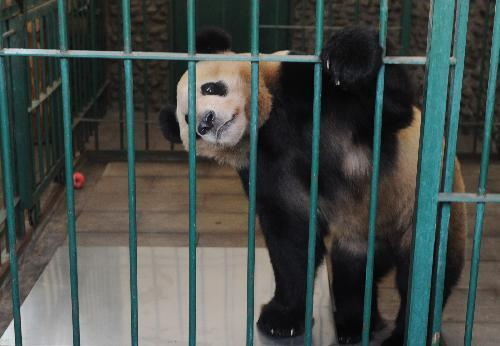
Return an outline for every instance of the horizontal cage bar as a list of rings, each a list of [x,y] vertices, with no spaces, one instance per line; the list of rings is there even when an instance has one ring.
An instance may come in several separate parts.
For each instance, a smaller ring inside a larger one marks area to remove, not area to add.
[[[75,50],[71,50],[63,51],[55,49],[36,49],[14,48],[6,48],[0,51],[0,56],[31,56],[63,58],[114,59],[121,60],[156,60],[179,61],[239,61],[258,62],[262,61],[275,62],[320,63],[320,58],[315,55],[284,55],[262,54],[255,56],[235,54],[196,54],[165,52],[155,52],[133,51],[127,53],[123,51]],[[424,65],[428,62],[426,56],[388,56],[383,59],[385,64]],[[450,57],[450,64],[454,65],[456,61],[455,57]]]

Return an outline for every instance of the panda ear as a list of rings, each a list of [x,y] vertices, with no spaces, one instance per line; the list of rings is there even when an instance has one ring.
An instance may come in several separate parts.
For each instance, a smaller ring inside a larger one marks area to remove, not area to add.
[[[220,28],[214,27],[207,27],[200,30],[197,35],[196,40],[196,47],[197,53],[207,54],[222,53],[231,50],[231,36],[227,32]]]
[[[159,124],[162,132],[164,136],[169,142],[174,143],[181,143],[180,130],[178,122],[176,116],[176,107],[172,105],[168,105],[162,109],[159,114]]]

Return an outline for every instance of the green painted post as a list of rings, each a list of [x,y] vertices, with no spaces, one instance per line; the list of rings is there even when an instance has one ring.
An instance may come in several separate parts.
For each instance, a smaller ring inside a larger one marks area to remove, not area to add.
[[[495,99],[495,95],[497,83],[498,69],[500,57],[500,1],[496,0],[495,14],[491,52],[490,59],[490,66],[488,87],[487,91],[485,120],[483,142],[478,189],[478,194],[483,196],[486,192],[486,187],[492,135],[492,129],[494,117]],[[482,202],[477,204],[476,215],[476,221],[474,231],[474,236],[470,277],[468,300],[466,317],[465,340],[465,345],[471,345],[475,307],[476,293],[479,270],[481,239],[483,226],[485,203]]]
[[[371,180],[371,192],[370,197],[368,235],[367,252],[367,259],[365,279],[364,307],[363,320],[363,327],[362,342],[363,346],[368,346],[370,341],[370,333],[373,281],[375,249],[376,219],[378,196],[379,169],[380,163],[381,142],[382,120],[385,71],[385,66],[383,65],[380,70],[378,75],[374,127],[373,152],[373,166]],[[387,32],[388,12],[388,0],[382,0],[380,4],[380,19],[379,40],[385,57]]]
[[[135,133],[134,114],[133,91],[133,69],[132,60],[124,60],[125,86],[125,104],[126,116],[127,138],[128,187],[129,227],[129,247],[130,269],[131,318],[131,340],[132,346],[138,346],[138,303],[137,280],[137,231],[136,208],[136,186],[135,163]],[[124,52],[128,53],[132,52],[131,23],[130,0],[122,0],[123,38]]]
[[[76,232],[73,180],[73,156],[72,121],[70,91],[70,86],[69,63],[68,59],[62,58],[60,62],[62,85],[63,117],[64,139],[65,165],[66,194],[67,204],[68,242],[69,247],[70,269],[71,296],[72,308],[73,346],[80,346],[79,300],[78,293],[78,276],[77,255]],[[68,48],[66,5],[65,0],[58,0],[59,40],[59,44],[61,51],[66,51]]]
[[[196,241],[196,61],[193,59],[188,61],[188,106],[189,128],[189,346],[196,346],[196,274],[197,270],[196,265],[197,260],[196,251],[197,246]],[[195,0],[187,0],[187,23],[188,55],[192,58],[196,51],[195,42],[195,13],[196,5]]]
[[[310,190],[310,209],[309,232],[307,270],[306,299],[305,328],[305,345],[312,345],[313,298],[314,294],[315,260],[316,239],[317,217],[318,187],[319,155],[320,133],[321,100],[322,86],[322,66],[320,61],[314,65],[314,91],[313,106],[312,145],[311,181]],[[316,29],[315,54],[318,58],[321,53],[323,42],[323,30],[324,0],[318,0],[316,3]]]
[[[408,346],[425,345],[427,333],[435,235],[442,156],[442,149],[444,129],[451,46],[454,17],[454,0],[432,0],[431,5],[431,16],[429,20],[429,33],[427,57],[425,98],[424,103],[421,131],[416,197],[417,207],[415,214],[415,228],[413,236],[407,308],[407,326],[405,338]]]
[[[255,230],[256,208],[256,192],[257,170],[258,120],[259,72],[259,62],[251,62],[251,99],[250,108],[251,112],[250,117],[250,151],[249,158],[250,162],[249,171],[249,198],[248,223],[247,288],[247,334],[246,345],[249,346],[253,345],[254,337],[254,289],[255,267]],[[251,53],[252,57],[258,57],[259,53],[259,16],[260,0],[252,0],[250,9],[251,17]]]
[[[448,109],[450,114],[447,132],[445,163],[443,190],[446,194],[453,192],[454,175],[459,119],[461,95],[465,58],[467,29],[469,9],[469,0],[465,0],[457,2],[455,27],[454,50],[453,55],[456,60],[456,65],[452,71],[451,82],[452,87]],[[448,231],[451,209],[451,203],[445,203],[441,205],[441,220],[440,224],[435,269],[433,295],[431,300],[432,318],[432,327],[430,331],[430,338],[432,345],[439,346],[441,337],[441,324],[446,263],[446,256],[448,241]]]
[[[12,146],[11,143],[11,126],[9,116],[6,79],[5,58],[0,57],[0,125],[1,147],[1,152],[3,179],[4,195],[5,207],[7,215],[7,232],[10,269],[12,290],[12,298],[15,338],[15,346],[22,346],[22,336],[18,272],[18,266],[16,252],[16,214],[14,198],[14,184],[13,165],[11,153]],[[4,30],[3,24],[0,22],[0,36],[1,38]],[[0,40],[0,51],[3,47],[2,40]]]

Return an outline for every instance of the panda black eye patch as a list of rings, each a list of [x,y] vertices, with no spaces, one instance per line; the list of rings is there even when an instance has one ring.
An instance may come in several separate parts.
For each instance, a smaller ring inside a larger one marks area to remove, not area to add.
[[[214,95],[221,96],[223,97],[227,95],[227,87],[225,83],[221,81],[217,81],[219,82],[212,82],[206,83],[201,86],[201,89],[202,95]]]

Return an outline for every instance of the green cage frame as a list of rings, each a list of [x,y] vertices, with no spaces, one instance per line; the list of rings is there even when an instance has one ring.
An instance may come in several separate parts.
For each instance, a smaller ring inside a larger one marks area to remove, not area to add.
[[[256,171],[258,74],[260,61],[288,61],[314,64],[314,97],[310,211],[305,344],[312,345],[312,325],[314,278],[313,268],[316,231],[320,121],[321,77],[322,66],[319,57],[322,48],[324,0],[316,1],[316,30],[315,51],[313,55],[291,56],[259,55],[259,0],[251,1],[251,55],[247,57],[203,54],[195,54],[195,0],[187,0],[188,53],[154,52],[132,51],[130,0],[122,0],[123,28],[123,51],[71,50],[68,44],[67,1],[57,0],[59,35],[59,48],[0,48],[0,112],[1,148],[10,262],[16,346],[22,345],[19,287],[16,251],[16,221],[17,189],[13,174],[14,165],[9,96],[7,86],[7,60],[25,57],[44,57],[58,59],[60,70],[64,152],[71,286],[73,330],[73,345],[80,345],[76,232],[73,181],[73,143],[74,111],[70,61],[74,59],[117,59],[123,61],[125,92],[125,117],[127,134],[130,254],[131,336],[132,345],[138,345],[137,236],[135,183],[135,158],[132,60],[180,60],[188,62],[189,86],[189,129],[190,133],[189,170],[189,345],[196,345],[196,200],[195,95],[196,62],[204,60],[233,61],[249,61],[252,66],[250,178],[249,189],[247,300],[247,345],[253,345],[254,327],[255,204]],[[439,345],[447,234],[451,201],[477,204],[464,345],[471,345],[482,229],[486,203],[500,203],[500,194],[487,194],[486,185],[494,111],[494,102],[500,51],[500,0],[496,1],[484,130],[484,136],[478,193],[453,193],[451,189],[453,180],[469,6],[469,0],[432,0],[429,22],[428,50],[426,57],[384,57],[384,64],[426,64],[426,82],[416,195],[417,199],[407,314],[406,345]],[[370,207],[369,238],[363,333],[363,346],[369,344],[370,306],[373,278],[375,227],[379,170],[383,88],[385,67],[379,73],[376,106],[373,169]],[[380,43],[384,48],[387,34],[388,0],[380,0]],[[434,245],[437,240],[437,260],[434,264]],[[443,138],[446,138],[445,156],[442,160]],[[451,71],[451,89],[448,97],[448,83]],[[95,0],[90,0],[91,8],[95,8]],[[439,222],[438,240],[435,231]],[[0,34],[5,35],[5,28],[1,28]],[[433,264],[437,270],[433,276]]]

